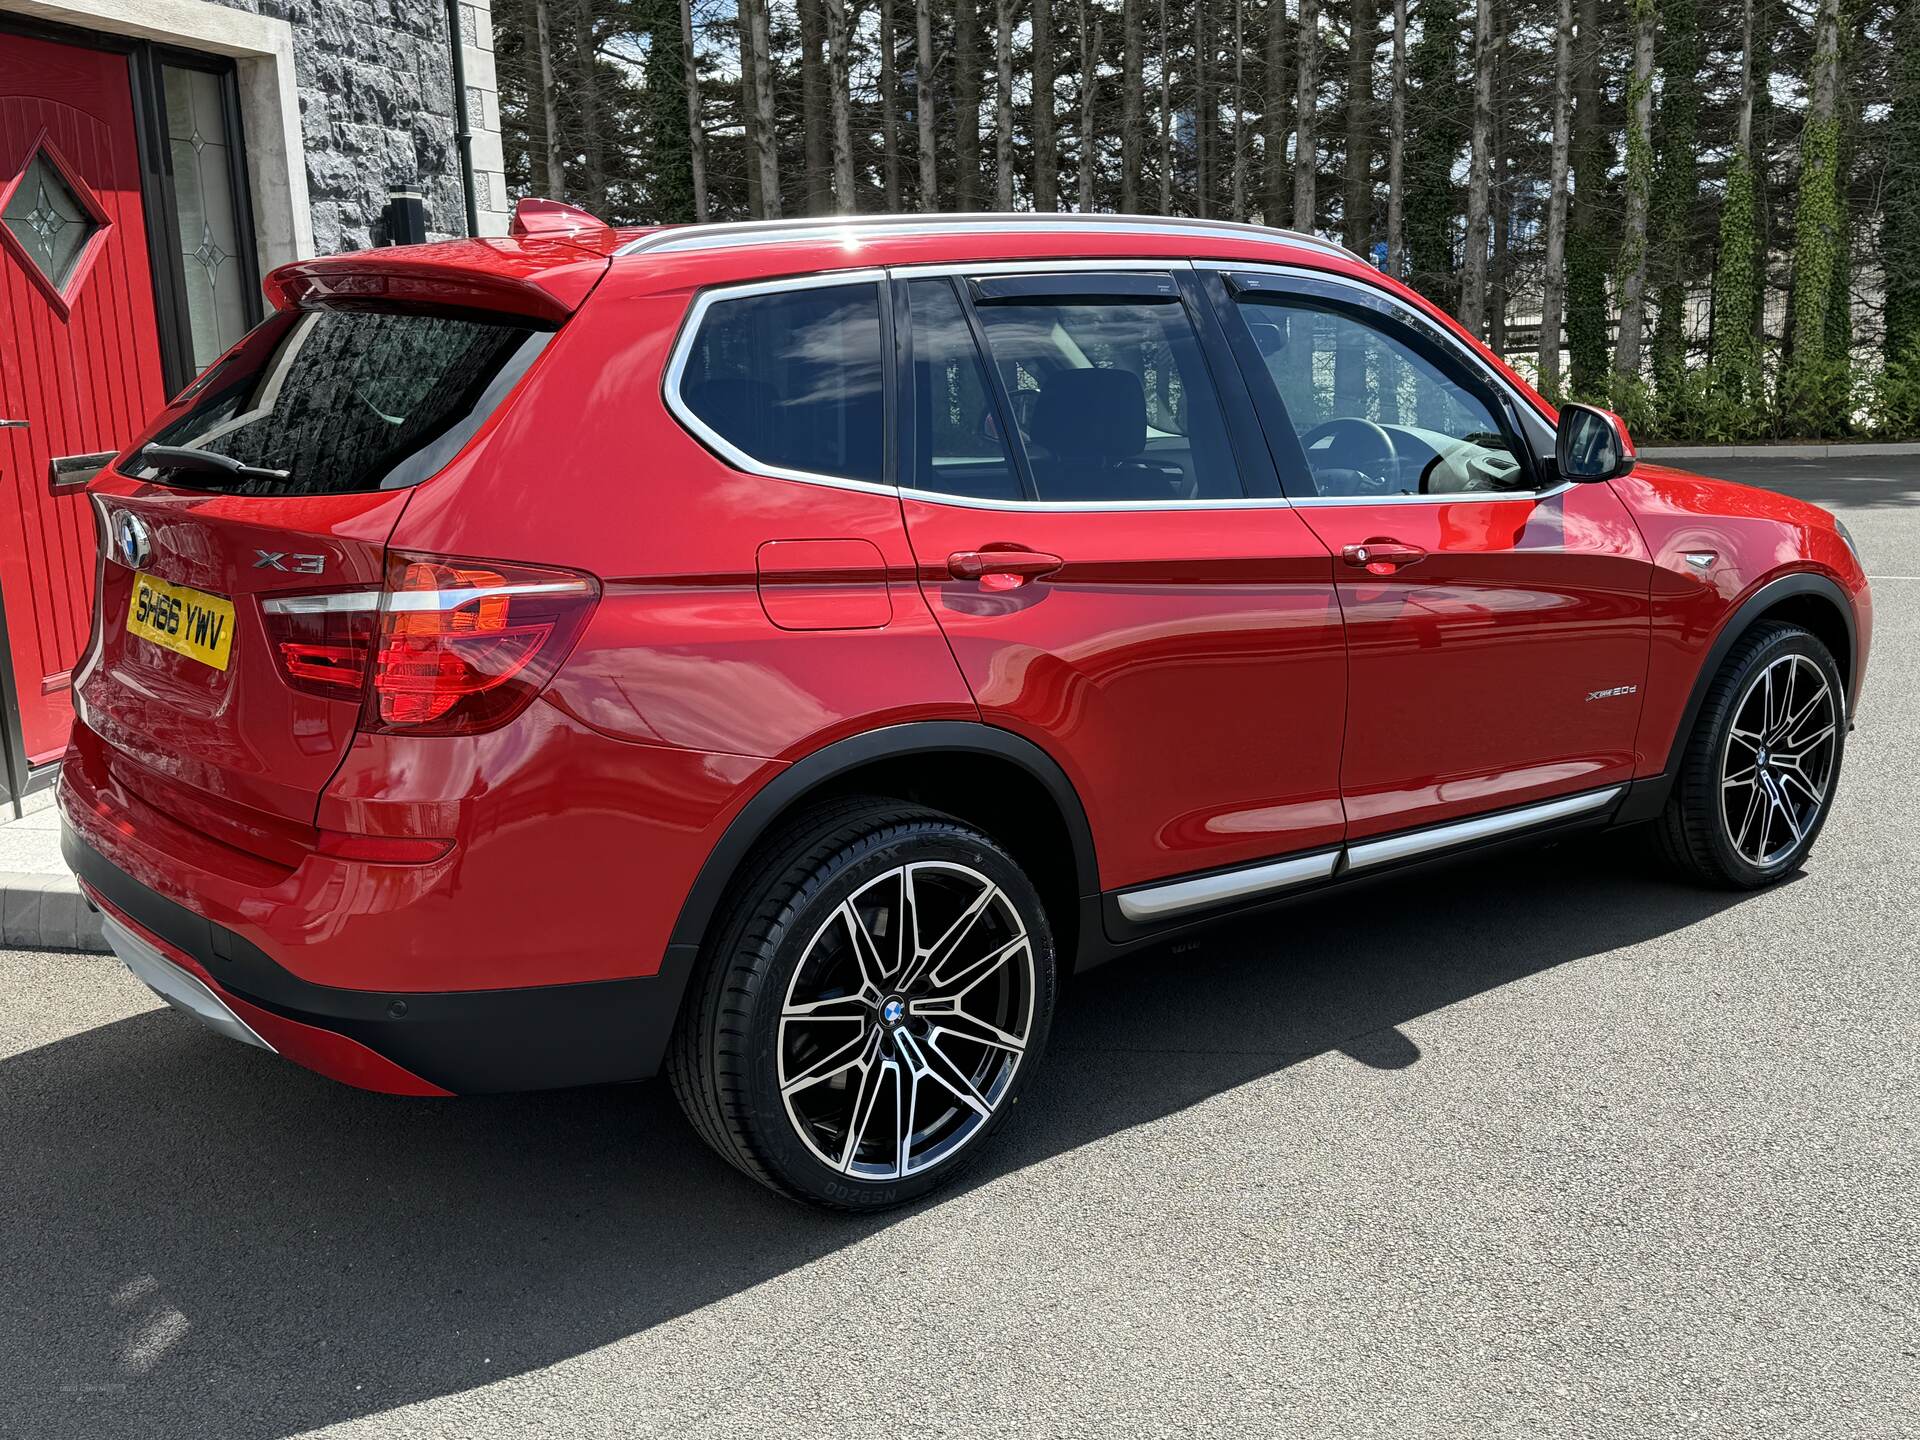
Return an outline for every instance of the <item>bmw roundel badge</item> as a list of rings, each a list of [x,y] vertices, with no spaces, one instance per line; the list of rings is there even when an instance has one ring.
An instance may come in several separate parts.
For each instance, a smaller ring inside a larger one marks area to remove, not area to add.
[[[116,519],[114,541],[119,558],[130,568],[138,569],[146,563],[151,555],[150,533],[144,521],[131,512],[121,511]]]

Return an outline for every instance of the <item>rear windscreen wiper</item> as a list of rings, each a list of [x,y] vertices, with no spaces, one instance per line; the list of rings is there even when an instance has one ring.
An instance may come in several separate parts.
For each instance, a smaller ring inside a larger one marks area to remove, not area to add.
[[[201,473],[226,475],[234,478],[283,482],[292,477],[288,470],[251,466],[225,455],[194,448],[147,444],[138,453],[139,462],[161,468],[195,471]]]

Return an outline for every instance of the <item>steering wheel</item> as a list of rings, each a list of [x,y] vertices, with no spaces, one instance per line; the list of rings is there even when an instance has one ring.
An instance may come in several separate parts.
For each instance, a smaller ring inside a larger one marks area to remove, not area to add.
[[[1368,483],[1368,489],[1384,492],[1398,471],[1398,453],[1391,433],[1379,424],[1360,417],[1335,417],[1311,429],[1299,438],[1307,455],[1309,467],[1313,468],[1313,449],[1322,440],[1332,440],[1326,455],[1329,459],[1345,461],[1344,466],[1360,473]]]

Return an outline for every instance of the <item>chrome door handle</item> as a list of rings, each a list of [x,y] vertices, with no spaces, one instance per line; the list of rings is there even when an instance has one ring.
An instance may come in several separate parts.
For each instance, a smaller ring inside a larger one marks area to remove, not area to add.
[[[1379,538],[1343,547],[1342,558],[1347,564],[1363,568],[1376,575],[1391,573],[1396,570],[1417,563],[1429,553],[1420,547],[1385,538]]]
[[[953,578],[964,580],[984,580],[998,576],[1005,583],[1017,584],[1058,571],[1066,563],[1061,556],[1022,548],[954,552],[949,556],[948,571]]]
[[[0,419],[0,429],[11,428],[30,428],[30,422],[26,420],[12,419]]]

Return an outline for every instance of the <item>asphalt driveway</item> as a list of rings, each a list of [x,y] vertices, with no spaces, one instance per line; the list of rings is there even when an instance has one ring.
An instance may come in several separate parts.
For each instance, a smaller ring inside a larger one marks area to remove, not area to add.
[[[104,958],[0,952],[0,1435],[77,1436],[900,1434],[1912,1435],[1920,1403],[1920,1001],[1920,461],[1718,462],[1717,468],[1842,510],[1877,576],[1877,650],[1836,813],[1802,879],[1737,898],[1668,882],[1625,836],[1503,854],[1354,898],[1308,904],[1091,975],[1070,994],[1045,1071],[998,1150],[965,1187],[905,1213],[858,1221],[814,1215],[759,1192],[699,1146],[660,1085],[445,1103],[392,1100],[347,1090],[194,1028]]]

